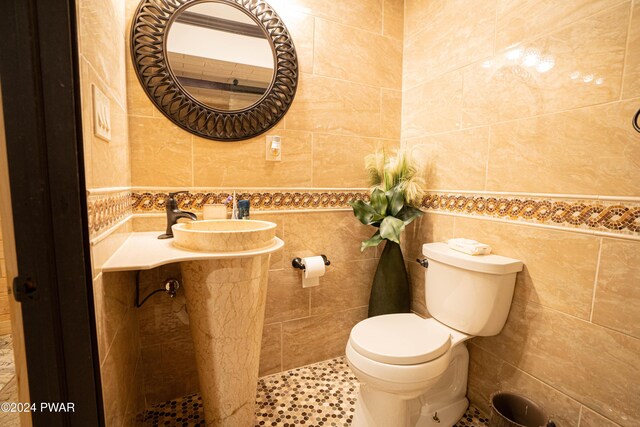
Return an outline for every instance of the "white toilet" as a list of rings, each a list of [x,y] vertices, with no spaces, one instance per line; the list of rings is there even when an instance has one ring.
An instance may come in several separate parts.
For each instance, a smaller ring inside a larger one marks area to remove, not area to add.
[[[428,260],[425,288],[427,308],[432,318],[424,319],[412,313],[394,314],[373,317],[359,322],[352,330],[346,348],[346,357],[360,384],[352,427],[451,427],[461,418],[468,406],[466,392],[469,355],[464,342],[475,336],[490,336],[498,334],[504,326],[511,304],[515,283],[516,273],[522,270],[522,261],[496,255],[473,256],[452,250],[444,243],[423,244],[423,253]]]

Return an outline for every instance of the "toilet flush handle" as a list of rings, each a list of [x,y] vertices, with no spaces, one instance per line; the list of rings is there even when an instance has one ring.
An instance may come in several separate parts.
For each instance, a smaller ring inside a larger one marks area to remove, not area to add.
[[[422,267],[427,268],[428,268],[428,259],[418,259],[420,258],[416,259],[416,263],[417,261]]]

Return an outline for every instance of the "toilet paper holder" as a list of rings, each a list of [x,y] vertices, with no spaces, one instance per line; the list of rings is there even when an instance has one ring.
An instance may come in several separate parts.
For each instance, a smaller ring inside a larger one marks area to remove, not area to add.
[[[305,266],[302,262],[302,258],[298,257],[297,257],[292,260],[292,266],[303,271],[307,268]],[[322,259],[323,257],[324,263],[327,266],[331,265],[330,264],[330,262],[325,255],[321,255]]]

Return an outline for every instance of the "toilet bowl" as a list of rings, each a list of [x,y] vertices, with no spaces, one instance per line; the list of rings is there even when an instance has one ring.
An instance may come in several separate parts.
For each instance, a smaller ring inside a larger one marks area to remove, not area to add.
[[[448,420],[452,420],[451,426],[464,414],[468,404],[465,397],[466,377],[466,363],[454,363],[460,372],[456,372],[458,381],[443,381],[446,372],[451,370],[452,362],[468,355],[464,343],[470,336],[451,329],[432,318],[424,319],[412,313],[379,316],[364,320],[353,328],[346,349],[347,361],[360,383],[359,397],[352,427],[374,427],[447,425]],[[421,417],[422,405],[417,405],[412,401],[425,398],[427,393],[435,398],[428,399],[431,403],[432,423],[417,423]],[[450,393],[451,386],[456,387],[457,393]],[[444,394],[445,399],[436,399]]]
[[[359,322],[352,330],[346,348],[346,359],[360,383],[352,427],[451,427],[461,418],[468,406],[466,391],[469,355],[464,342],[476,335],[485,336],[498,334],[506,321],[513,294],[516,272],[523,270],[521,261],[496,255],[473,256],[453,251],[443,243],[424,244],[423,251],[429,262],[425,285],[427,309],[434,316],[426,319],[412,313],[391,314],[373,317]]]

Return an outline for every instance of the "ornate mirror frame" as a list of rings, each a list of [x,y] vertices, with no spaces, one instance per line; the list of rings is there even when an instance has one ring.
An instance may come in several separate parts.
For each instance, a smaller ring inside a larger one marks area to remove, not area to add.
[[[286,113],[294,99],[298,82],[298,62],[295,48],[289,33],[280,17],[264,0],[142,0],[132,20],[131,35],[131,57],[136,74],[145,91],[154,104],[166,117],[180,127],[198,136],[219,141],[235,141],[248,139],[265,132],[275,125]],[[172,23],[183,10],[193,5],[211,1],[232,6],[247,13],[266,34],[274,55],[274,73],[270,86],[259,101],[243,109],[227,111],[215,109],[200,102],[184,89],[169,66],[166,44],[168,33]]]

